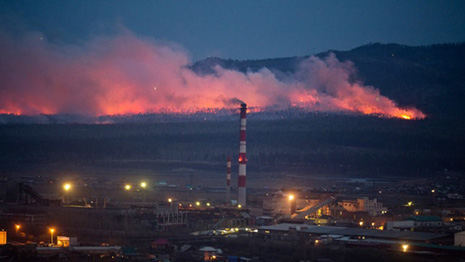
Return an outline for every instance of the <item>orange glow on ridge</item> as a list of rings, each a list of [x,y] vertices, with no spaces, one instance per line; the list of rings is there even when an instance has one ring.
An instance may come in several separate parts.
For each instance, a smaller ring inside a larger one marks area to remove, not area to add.
[[[426,115],[416,109],[401,109],[390,99],[381,95],[378,89],[351,81],[354,68],[352,63],[339,61],[333,53],[325,58],[311,57],[303,61],[295,74],[289,74],[284,80],[267,68],[260,69],[256,72],[242,72],[217,66],[213,68],[215,73],[208,75],[198,74],[192,70],[188,54],[177,47],[147,39],[140,39],[127,30],[120,35],[109,37],[99,37],[81,46],[63,46],[49,43],[45,40],[35,43],[36,33],[20,37],[2,37],[4,33],[0,32],[0,51],[4,56],[4,64],[8,66],[8,71],[0,69],[0,77],[2,84],[0,91],[0,114],[28,115],[49,114],[74,114],[92,116],[157,113],[173,114],[178,113],[188,114],[201,112],[214,114],[222,109],[237,109],[241,101],[245,101],[250,107],[247,113],[262,112],[269,108],[276,109],[298,108],[308,111],[336,112],[343,111],[407,119],[423,119]],[[28,54],[18,59],[18,54]]]

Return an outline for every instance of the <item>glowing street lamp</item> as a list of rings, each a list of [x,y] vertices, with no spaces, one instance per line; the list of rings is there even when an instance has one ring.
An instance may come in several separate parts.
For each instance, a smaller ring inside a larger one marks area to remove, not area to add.
[[[289,211],[291,215],[295,213],[296,206],[295,197],[293,194],[289,194],[288,196],[288,200],[290,205],[290,209]]]
[[[53,246],[53,236],[55,229],[54,228],[50,228],[51,239],[51,243]]]
[[[66,183],[63,186],[64,192],[65,190],[64,196],[64,200],[65,204],[68,202],[67,199],[68,201],[67,196],[68,192],[70,191],[72,186],[70,185],[72,184]]]
[[[145,190],[147,186],[147,183],[144,181],[143,180],[140,184],[140,186],[143,190],[143,203],[145,204],[147,196],[146,193],[147,195],[147,191]]]
[[[15,224],[16,235],[18,235],[18,233],[21,227],[21,225],[17,224]]]
[[[168,198],[168,202],[170,203],[170,210],[172,213],[173,209],[173,199],[172,198]]]
[[[124,188],[126,188],[124,189],[128,191],[131,190],[132,186],[130,184],[126,184]]]
[[[63,185],[63,188],[66,192],[70,190],[71,188],[71,184],[67,183]]]
[[[241,208],[242,208],[242,205],[240,204],[236,207]]]
[[[196,206],[200,206],[200,202],[198,200],[196,203]]]
[[[409,245],[407,244],[403,244],[402,247],[403,252],[407,252],[407,251],[409,247]]]

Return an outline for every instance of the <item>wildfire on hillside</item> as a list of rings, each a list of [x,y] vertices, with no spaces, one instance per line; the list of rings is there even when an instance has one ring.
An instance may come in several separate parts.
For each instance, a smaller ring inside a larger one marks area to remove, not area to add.
[[[203,75],[198,74],[191,69],[188,54],[176,47],[145,39],[141,39],[128,32],[112,37],[99,37],[82,46],[71,46],[48,43],[40,33],[32,33],[19,37],[13,37],[0,32],[0,77],[2,84],[0,91],[0,114],[30,115],[45,114],[75,114],[91,116],[155,113],[179,113],[188,114],[202,112],[214,114],[217,110],[237,108],[241,100],[252,106],[251,113],[272,109],[299,108],[306,111],[335,112],[350,112],[406,119],[421,119],[426,117],[419,109],[402,109],[392,100],[380,94],[378,89],[352,80],[356,67],[350,62],[340,62],[333,53],[325,58],[311,57],[302,62],[299,71],[285,75],[263,68],[256,72],[242,72],[215,66],[215,74]]]

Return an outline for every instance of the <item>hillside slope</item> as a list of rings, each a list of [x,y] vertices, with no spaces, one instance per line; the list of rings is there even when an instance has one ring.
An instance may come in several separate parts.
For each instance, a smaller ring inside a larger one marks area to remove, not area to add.
[[[465,107],[461,104],[465,97],[465,43],[455,44],[444,44],[428,46],[420,46],[414,47],[395,44],[385,44],[373,43],[347,51],[338,51],[332,50],[315,55],[319,57],[325,57],[332,51],[340,61],[352,61],[357,69],[357,81],[361,81],[380,90],[382,94],[396,101],[400,106],[409,107],[417,107],[431,117],[462,117],[465,112]],[[208,58],[194,64],[192,69],[201,74],[209,74],[214,72],[213,67],[218,65],[224,68],[238,70],[243,72],[250,71],[256,71],[265,67],[273,71],[288,72],[296,72],[300,63],[309,56],[303,57],[280,58],[259,60],[228,60],[217,58]]]

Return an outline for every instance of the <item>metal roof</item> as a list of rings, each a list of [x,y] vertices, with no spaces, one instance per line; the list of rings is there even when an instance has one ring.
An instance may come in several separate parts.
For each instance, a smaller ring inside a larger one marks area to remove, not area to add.
[[[345,227],[323,226],[308,225],[296,224],[292,224],[286,223],[284,224],[279,224],[271,226],[265,226],[258,228],[262,230],[275,231],[289,231],[289,229],[294,229],[300,232],[312,234],[331,234],[349,236],[361,236],[377,238],[388,239],[398,239],[416,241],[426,241],[446,237],[450,234],[442,234],[421,232],[401,231],[385,231],[370,229],[357,228]]]
[[[443,220],[439,217],[435,216],[412,216],[406,219],[407,220],[411,220],[424,222],[433,221],[441,221]]]

